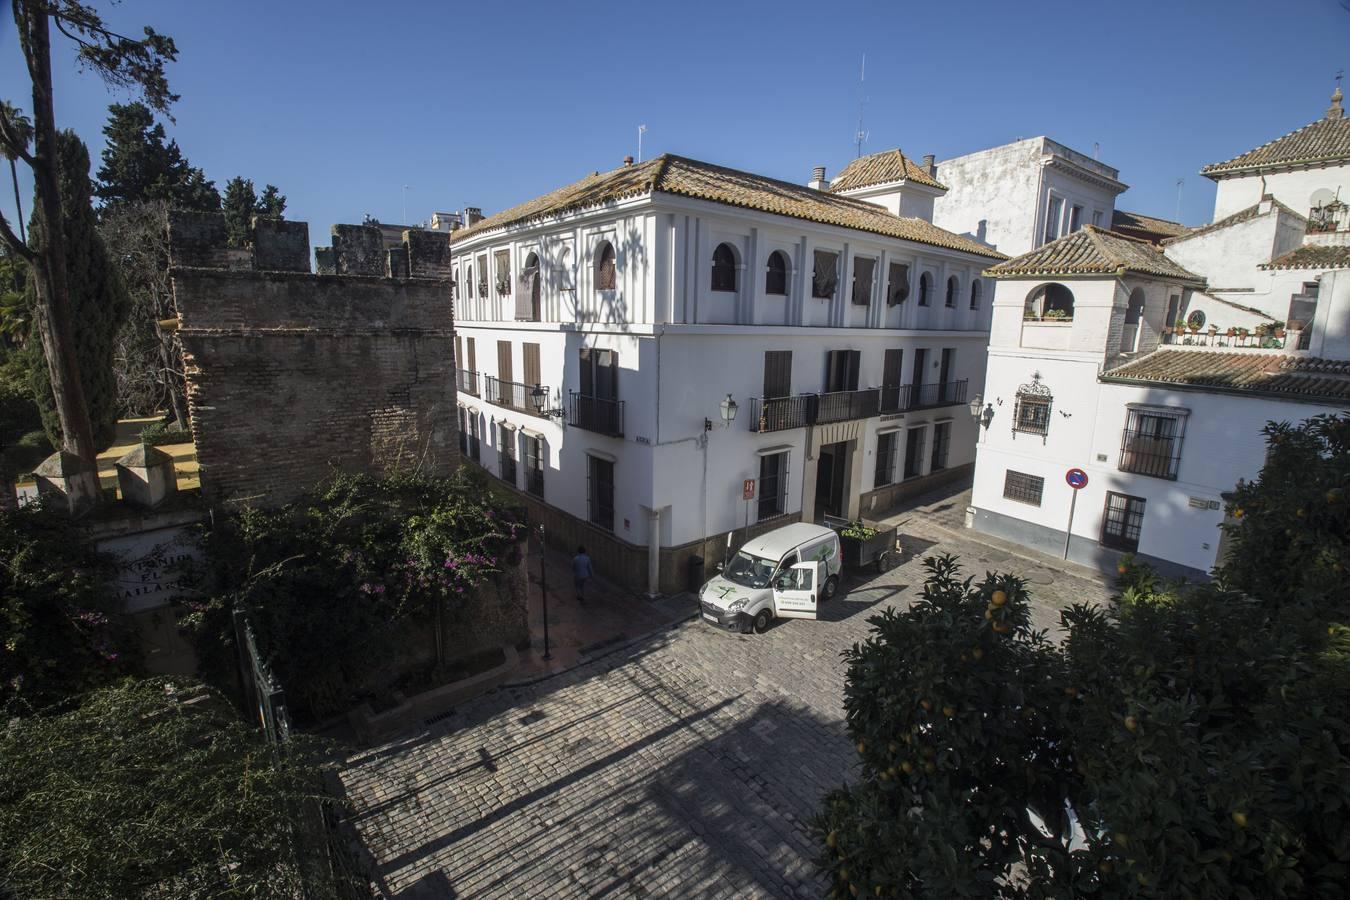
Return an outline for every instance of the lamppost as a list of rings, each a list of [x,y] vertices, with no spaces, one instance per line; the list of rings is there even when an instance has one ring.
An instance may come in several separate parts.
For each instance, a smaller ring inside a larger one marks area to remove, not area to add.
[[[970,412],[978,427],[982,425],[986,432],[990,426],[995,415],[995,412],[992,403],[985,405],[981,394],[977,394],[969,405]],[[980,408],[984,406],[983,410]]]
[[[719,412],[723,428],[728,428],[734,421],[738,412],[738,405],[729,392],[725,398],[719,405]],[[705,417],[704,424],[705,433],[711,431],[713,427],[713,423],[711,419]]]
[[[545,409],[548,397],[547,389],[541,385],[537,384],[530,389],[529,394],[530,402],[537,414],[548,417],[560,417],[564,414],[562,409]]]
[[[544,638],[544,651],[542,659],[547,661],[551,659],[548,618],[548,612],[546,578],[546,558],[545,527],[542,522],[539,526],[540,552],[540,583],[543,612]]]

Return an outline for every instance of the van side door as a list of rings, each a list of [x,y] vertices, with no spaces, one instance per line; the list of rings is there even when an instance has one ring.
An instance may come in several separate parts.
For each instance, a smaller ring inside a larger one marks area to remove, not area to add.
[[[773,594],[776,615],[785,618],[798,618],[815,619],[817,615],[817,601],[825,579],[825,564],[817,560],[799,563],[784,571],[774,585]]]

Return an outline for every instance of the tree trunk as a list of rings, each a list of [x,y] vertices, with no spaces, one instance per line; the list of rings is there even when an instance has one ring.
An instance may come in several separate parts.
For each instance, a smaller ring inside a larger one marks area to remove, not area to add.
[[[38,261],[32,268],[37,300],[35,317],[45,354],[65,449],[93,464],[97,456],[88,409],[80,377],[68,299],[66,253],[58,174],[59,163],[50,62],[49,17],[45,5],[27,0],[14,0],[13,7],[32,82],[34,131],[34,180],[35,206],[42,211]]]
[[[16,206],[16,221],[19,228],[20,236],[22,240],[27,241],[27,237],[23,218],[20,187],[17,177],[17,167],[15,157],[10,157],[9,162],[10,166]]]
[[[162,374],[170,409],[179,427],[186,428],[190,427],[189,415],[185,392],[181,354],[177,352],[173,337],[160,332],[159,341]]]
[[[10,473],[8,466],[4,461],[0,461],[0,511],[12,511],[18,508],[15,477]]]

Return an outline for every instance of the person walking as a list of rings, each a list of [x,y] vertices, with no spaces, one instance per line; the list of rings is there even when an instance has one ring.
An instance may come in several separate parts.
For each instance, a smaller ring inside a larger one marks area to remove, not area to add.
[[[584,592],[586,583],[593,575],[593,567],[591,559],[587,554],[584,546],[578,546],[577,552],[572,561],[572,568],[577,601],[581,604],[585,603]]]

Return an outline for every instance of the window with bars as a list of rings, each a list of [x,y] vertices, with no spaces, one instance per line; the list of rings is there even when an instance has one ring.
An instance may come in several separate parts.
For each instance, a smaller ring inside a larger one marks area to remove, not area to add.
[[[1130,409],[1123,434],[1119,467],[1121,471],[1171,480],[1177,480],[1185,422],[1189,410]]]
[[[934,425],[934,434],[931,463],[931,471],[943,470],[947,467],[951,433],[951,422],[941,422]]]
[[[737,288],[736,282],[737,266],[735,253],[730,244],[720,243],[714,251],[712,262],[711,285],[711,291],[735,292]]]
[[[763,521],[786,513],[786,502],[788,451],[760,456],[760,467],[757,508],[757,521]]]
[[[1047,436],[1053,399],[1050,395],[1031,394],[1019,392],[1016,398],[1013,420],[1013,431],[1043,436]]]
[[[904,478],[908,479],[918,477],[923,474],[923,456],[926,426],[921,426],[909,429],[907,434],[904,467]]]
[[[955,308],[959,289],[958,279],[954,275],[948,278],[945,302],[945,306],[949,308]]]
[[[498,447],[499,451],[500,478],[515,487],[516,480],[515,430],[504,425],[500,425],[498,436],[499,443]]]
[[[481,453],[480,447],[481,443],[480,420],[479,414],[473,410],[468,410],[469,435],[468,444],[468,457],[475,462],[480,461]]]
[[[614,528],[614,463],[594,456],[588,456],[588,517],[590,522],[612,532]]]
[[[616,252],[611,242],[605,241],[596,249],[596,290],[616,290],[617,275],[616,270]]]
[[[1011,470],[1006,470],[1003,497],[1007,499],[1040,507],[1042,502],[1044,478]]]
[[[1110,548],[1127,552],[1136,552],[1138,549],[1144,515],[1146,499],[1109,491],[1107,491],[1101,538],[1102,545]]]
[[[817,249],[814,253],[814,264],[812,284],[812,297],[818,299],[833,299],[839,280],[838,268],[839,254],[834,252]]]
[[[851,300],[854,305],[869,306],[871,301],[876,260],[868,257],[854,257]]]
[[[457,407],[459,448],[462,456],[468,456],[468,440],[466,410],[462,407]]]
[[[788,294],[788,257],[781,251],[774,251],[768,258],[765,281],[765,294],[783,296]]]
[[[544,497],[544,467],[543,442],[541,438],[528,435],[524,437],[525,487],[528,492],[542,498]]]
[[[892,484],[894,480],[895,458],[898,441],[897,436],[899,432],[889,432],[878,435],[875,467],[874,488],[878,488]]]
[[[898,305],[904,302],[909,294],[909,265],[891,262],[888,267],[887,304],[891,306]]]

